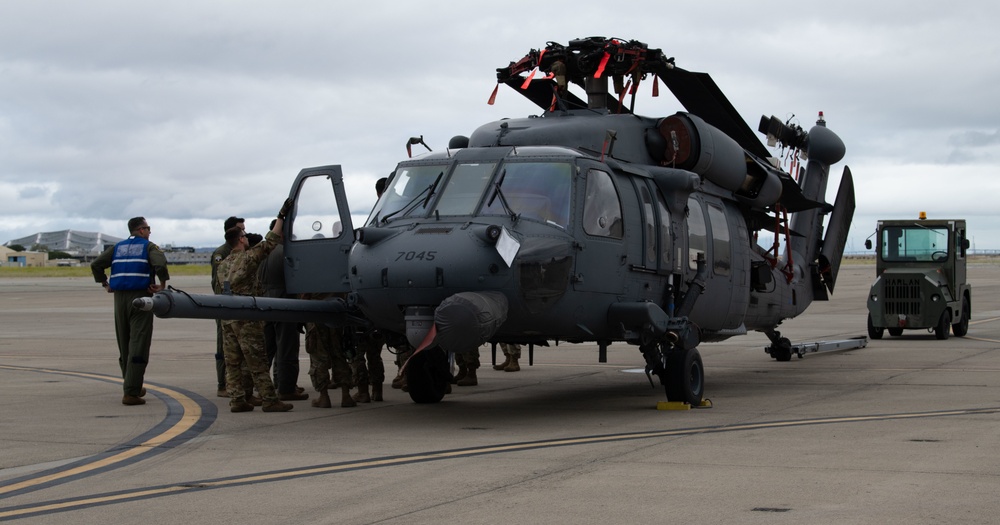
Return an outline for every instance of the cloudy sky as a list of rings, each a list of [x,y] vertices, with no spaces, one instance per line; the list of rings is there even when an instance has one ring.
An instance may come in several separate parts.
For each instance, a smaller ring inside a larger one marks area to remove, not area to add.
[[[443,149],[452,135],[468,134],[487,121],[538,114],[538,109],[507,88],[492,107],[485,104],[495,85],[495,70],[546,44],[595,35],[639,40],[662,50],[686,70],[709,72],[754,130],[762,114],[790,118],[808,130],[819,110],[847,145],[847,156],[834,172],[849,164],[856,180],[858,205],[847,251],[861,251],[878,218],[909,218],[923,210],[938,218],[966,218],[976,249],[1000,249],[1000,57],[1000,5],[979,1],[870,0],[837,2],[733,1],[527,2],[276,1],[90,1],[0,0],[0,243],[40,231],[75,229],[124,236],[128,217],[143,214],[153,227],[152,239],[160,244],[215,246],[221,243],[223,218],[233,214],[247,217],[249,231],[264,232],[301,167],[342,164],[353,212],[363,217],[374,203],[373,184],[406,156],[405,141],[422,134],[432,149]],[[659,98],[640,97],[635,108],[644,115],[665,116],[681,109],[665,89]]]

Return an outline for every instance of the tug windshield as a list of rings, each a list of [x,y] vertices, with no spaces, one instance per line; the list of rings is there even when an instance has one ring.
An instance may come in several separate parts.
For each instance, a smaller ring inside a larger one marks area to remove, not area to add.
[[[947,259],[949,247],[949,233],[947,227],[899,226],[885,227],[882,232],[882,260],[889,262],[935,262]]]

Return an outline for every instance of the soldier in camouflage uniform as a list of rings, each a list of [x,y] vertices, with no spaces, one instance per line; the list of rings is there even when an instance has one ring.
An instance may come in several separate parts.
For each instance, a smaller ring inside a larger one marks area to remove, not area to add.
[[[478,385],[478,380],[476,371],[480,366],[480,356],[478,348],[468,352],[455,352],[455,362],[458,367],[458,372],[453,378],[452,383],[461,386],[474,386]]]
[[[355,407],[356,403],[349,392],[353,385],[351,368],[343,347],[343,329],[331,327],[323,323],[306,323],[306,350],[310,358],[309,375],[313,386],[320,396],[311,402],[312,406],[319,408],[331,408],[332,404],[328,391],[333,385],[338,385],[342,392],[341,407]],[[333,296],[333,294],[304,294],[302,298],[317,300],[325,299]]]
[[[501,342],[500,345],[505,358],[504,362],[499,364],[493,365],[493,370],[501,370],[509,372],[515,372],[520,371],[518,361],[521,356],[521,346],[518,344]]]
[[[351,362],[354,382],[358,389],[353,399],[357,402],[383,401],[383,385],[385,378],[385,371],[381,355],[382,348],[384,344],[384,338],[377,330],[357,333],[357,354]],[[369,384],[372,389],[369,394]]]
[[[222,321],[227,388],[230,398],[231,412],[253,411],[254,406],[250,401],[253,392],[247,392],[242,383],[241,365],[245,363],[261,396],[264,412],[279,412],[291,410],[293,406],[278,399],[267,365],[264,347],[263,321],[227,320]],[[281,239],[283,221],[292,201],[286,199],[274,227],[267,235],[264,241],[251,248],[242,229],[235,227],[226,232],[226,239],[233,252],[219,263],[218,270],[218,293],[227,281],[233,294],[248,295],[261,295],[260,285],[256,277],[258,267]]]
[[[223,336],[221,320],[216,319],[217,333],[217,341],[215,358],[216,362],[217,386],[217,397],[230,397],[226,388],[226,380],[223,344]],[[224,243],[212,253],[210,261],[211,271],[211,286],[215,293],[221,293],[221,285],[218,281],[217,274],[218,265],[231,253],[232,249],[228,243]],[[234,227],[238,227],[245,232],[245,220],[235,216],[231,216],[224,221],[224,233]],[[243,382],[244,388],[253,388],[252,377],[244,365],[243,370]]]

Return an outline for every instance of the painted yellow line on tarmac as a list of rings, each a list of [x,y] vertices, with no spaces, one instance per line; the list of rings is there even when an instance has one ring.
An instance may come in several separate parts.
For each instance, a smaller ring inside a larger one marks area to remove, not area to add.
[[[131,448],[112,455],[101,460],[49,475],[31,479],[10,486],[0,487],[0,495],[98,469],[136,457],[168,442],[189,430],[198,422],[202,415],[201,407],[191,398],[170,388],[154,386],[146,386],[147,391],[157,392],[177,401],[183,409],[182,415],[176,423],[159,434]],[[122,383],[122,379],[104,375],[61,370],[0,365],[0,369],[55,374]]]

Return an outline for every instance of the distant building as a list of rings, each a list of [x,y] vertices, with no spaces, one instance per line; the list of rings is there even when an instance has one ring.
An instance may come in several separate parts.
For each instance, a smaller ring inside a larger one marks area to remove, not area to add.
[[[28,249],[39,247],[47,251],[64,251],[77,261],[91,261],[109,247],[124,239],[105,234],[72,230],[63,231],[38,233],[9,241],[1,248],[12,253],[18,253],[5,247],[12,245],[20,245]],[[212,248],[203,253],[192,247],[161,246],[169,264],[209,264]],[[18,261],[23,262],[29,257],[27,252],[19,252]],[[0,262],[7,266],[8,257],[4,251]],[[43,262],[37,266],[45,266],[46,253],[41,253]],[[72,261],[63,260],[61,265],[73,265]],[[37,264],[18,264],[33,266]]]
[[[10,249],[5,246],[0,246],[0,265],[8,267],[25,267],[29,266],[38,267],[43,267],[47,265],[48,254],[44,252],[28,252],[30,251],[19,252]]]
[[[193,248],[181,247],[175,248],[168,246],[163,248],[168,264],[172,265],[189,264],[210,264],[211,253],[203,252],[198,252]]]
[[[18,244],[30,249],[40,246],[44,247],[47,251],[63,251],[75,257],[91,259],[103,252],[106,248],[115,244],[123,239],[119,237],[114,237],[106,234],[73,230],[62,230],[64,231],[38,233],[21,238],[8,241],[5,246]]]

